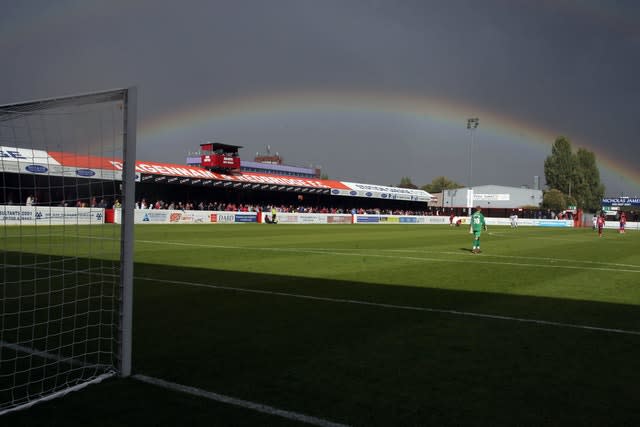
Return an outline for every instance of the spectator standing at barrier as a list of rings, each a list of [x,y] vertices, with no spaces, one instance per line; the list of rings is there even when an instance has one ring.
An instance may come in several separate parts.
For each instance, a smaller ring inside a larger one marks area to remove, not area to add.
[[[486,231],[487,229],[484,216],[482,213],[482,209],[479,205],[471,216],[470,233],[474,235],[472,253],[477,254],[481,252],[480,247],[480,238],[482,230]]]
[[[595,231],[597,228],[598,216],[595,214],[594,213],[592,220],[592,229]]]
[[[272,223],[276,223],[277,211],[275,206],[272,206],[271,211],[271,219]]]

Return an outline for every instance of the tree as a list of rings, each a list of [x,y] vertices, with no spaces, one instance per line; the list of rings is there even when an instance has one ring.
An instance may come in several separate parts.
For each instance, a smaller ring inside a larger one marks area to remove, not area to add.
[[[576,152],[577,166],[576,181],[577,181],[575,194],[576,200],[579,206],[589,211],[596,211],[600,208],[605,189],[600,180],[600,175],[596,163],[596,159],[594,153],[581,148]]]
[[[564,194],[560,190],[554,189],[545,192],[543,196],[543,201],[542,203],[543,207],[553,210],[557,212],[561,211],[566,210],[567,206],[566,200]]]
[[[401,188],[417,189],[418,187],[414,184],[412,182],[410,178],[408,177],[402,177],[399,185],[397,186]]]
[[[600,180],[600,175],[596,163],[595,153],[580,147],[574,155],[571,149],[571,144],[566,137],[558,137],[552,146],[552,154],[545,160],[544,167],[547,184],[550,188],[558,190],[565,195],[565,202],[574,203],[580,208],[591,211],[598,211],[605,189]]]
[[[435,177],[430,184],[427,184],[421,187],[421,189],[427,192],[432,193],[439,193],[447,189],[454,189],[463,187],[464,186],[443,176]]]
[[[552,154],[544,161],[544,170],[547,185],[551,188],[559,190],[564,194],[571,194],[571,187],[574,183],[574,175],[576,168],[576,160],[572,152],[571,143],[567,138],[560,136],[555,141],[552,147]]]

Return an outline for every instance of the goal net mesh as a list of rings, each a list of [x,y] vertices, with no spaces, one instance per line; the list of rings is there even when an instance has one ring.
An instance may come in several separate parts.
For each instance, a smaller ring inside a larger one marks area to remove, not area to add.
[[[0,178],[2,182],[0,197],[0,401],[0,414],[30,406],[37,402],[59,396],[117,374],[121,360],[121,227],[105,221],[114,206],[122,203],[122,173],[110,166],[112,161],[123,162],[126,141],[127,89],[0,106]]]

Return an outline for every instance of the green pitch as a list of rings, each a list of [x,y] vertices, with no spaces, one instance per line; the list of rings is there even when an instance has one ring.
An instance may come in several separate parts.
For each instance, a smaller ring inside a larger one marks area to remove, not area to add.
[[[606,230],[603,239],[591,230],[492,227],[482,235],[482,254],[470,254],[472,238],[465,227],[400,225],[235,225],[137,226],[136,232],[133,372],[337,423],[356,425],[640,425],[640,233]],[[293,421],[128,380],[113,380],[0,419],[5,425],[298,425]],[[29,253],[29,243],[24,240],[14,248]],[[9,228],[4,248],[13,248]]]

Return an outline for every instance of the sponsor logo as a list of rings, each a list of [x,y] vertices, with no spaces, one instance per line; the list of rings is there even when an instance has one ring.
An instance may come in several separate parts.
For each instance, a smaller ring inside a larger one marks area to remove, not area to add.
[[[332,189],[331,192],[332,194],[336,195],[340,194],[340,190],[336,189]]]
[[[351,222],[351,217],[349,216],[327,216],[327,223],[337,223],[350,224]]]
[[[234,222],[235,216],[235,214],[231,213],[223,213],[221,214],[217,214],[215,223],[216,222],[221,223],[230,223]]]
[[[352,196],[356,196],[358,193],[357,191],[353,190],[348,193]]]
[[[22,159],[26,159],[21,153],[17,151],[5,150],[0,150],[0,158],[7,158]]]
[[[418,221],[416,217],[400,217],[399,220],[400,223],[418,223]]]
[[[80,169],[75,171],[78,176],[87,177],[91,177],[95,175],[96,174],[93,170],[85,169]]]
[[[399,218],[400,217],[391,216],[387,216],[389,217],[380,217],[380,222],[397,223],[401,222]]]
[[[304,223],[319,223],[321,222],[319,217],[314,215],[315,216],[300,216],[299,218],[299,222]],[[298,222],[297,218],[296,220],[290,222]]]
[[[179,222],[181,218],[182,214],[180,213],[171,213],[169,220],[171,222]]]
[[[279,214],[277,217],[277,221],[280,223],[297,223],[299,219],[298,215],[294,214],[289,215],[283,214]],[[300,221],[304,222],[304,218],[300,218]]]
[[[366,192],[365,194],[367,197],[371,197],[374,195],[370,192]]]
[[[623,197],[619,198],[602,198],[602,205],[606,207],[609,206],[617,207],[624,206],[640,206],[640,198],[634,198]]]
[[[29,165],[24,168],[29,172],[36,173],[46,173],[48,170],[48,168],[44,166],[40,165]]]
[[[236,214],[235,217],[235,222],[257,222],[257,219],[255,214]]]
[[[357,222],[360,223],[360,222],[365,223],[376,223],[380,222],[380,217],[376,216],[357,216]]]
[[[165,211],[153,211],[149,212],[144,212],[142,221],[149,222],[166,222],[168,218],[168,213]]]
[[[396,216],[391,216],[383,217],[384,216],[380,217],[380,222],[403,222]]]

